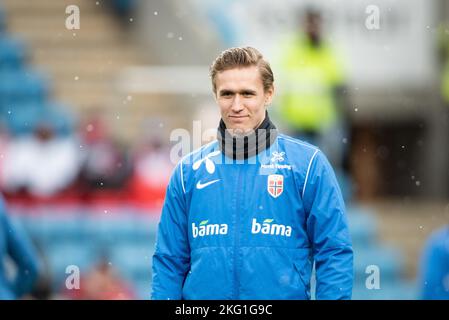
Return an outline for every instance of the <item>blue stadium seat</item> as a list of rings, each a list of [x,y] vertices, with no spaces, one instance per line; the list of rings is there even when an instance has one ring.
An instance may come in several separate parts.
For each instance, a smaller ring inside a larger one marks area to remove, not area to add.
[[[86,241],[90,241],[90,240],[84,226],[84,220],[74,215],[53,214],[31,217],[24,220],[25,226],[28,231],[38,243],[45,247],[50,246],[56,243],[62,245]],[[91,243],[91,247],[95,244]]]
[[[385,280],[396,279],[401,277],[401,271],[403,270],[404,262],[403,257],[400,251],[390,247],[371,246],[360,250],[354,250],[354,262],[355,284],[363,284],[368,275],[373,272],[366,269],[369,266],[374,266],[378,268],[381,278]]]
[[[367,208],[356,206],[347,206],[347,214],[350,232],[353,244],[355,250],[358,248],[364,248],[372,246],[377,240],[378,232],[378,227],[375,215]]]
[[[28,104],[18,105],[14,108],[5,108],[1,109],[1,118],[5,124],[10,134],[14,135],[18,135],[31,134],[36,126],[37,120],[42,116],[42,112],[43,108],[42,104],[38,103]]]
[[[142,300],[150,300],[151,298],[151,281],[139,280],[138,282],[134,283],[134,289],[136,296],[137,294],[137,299]]]
[[[354,286],[352,299],[355,300],[414,300],[418,299],[418,290],[416,284],[412,282],[408,281],[383,281],[381,280],[379,289],[368,289],[363,285]]]
[[[32,103],[38,104],[44,102],[48,95],[49,87],[49,80],[44,74],[36,71],[31,71],[19,70],[13,71],[9,70],[9,71],[0,73],[0,104],[3,109],[7,109],[13,111],[21,105]]]
[[[110,258],[112,265],[118,269],[126,278],[131,279],[146,277],[151,278],[151,274],[152,260],[154,249],[152,245],[147,243],[130,243],[128,244],[123,244],[115,246],[110,250]]]
[[[38,124],[47,124],[53,128],[55,132],[55,134],[60,136],[67,135],[73,132],[75,125],[75,117],[70,113],[68,108],[64,105],[53,103],[25,103],[23,104],[16,104],[16,107],[11,109],[4,109],[0,110],[0,118],[1,118],[12,135],[20,135],[32,133]]]
[[[8,37],[4,35],[0,35],[0,72],[4,72],[9,70],[20,69],[24,63],[27,51],[25,45],[20,39]],[[2,19],[1,10],[0,11],[0,31],[1,29]]]
[[[46,246],[46,250],[47,258],[53,281],[54,288],[59,291],[64,284],[65,280],[69,274],[66,271],[68,266],[72,265],[79,268],[81,276],[90,270],[98,261],[99,255],[95,248],[90,246],[89,242],[75,242],[70,244]]]
[[[44,111],[42,113],[41,119],[49,123],[55,131],[57,135],[67,135],[73,132],[75,125],[75,116],[70,112],[70,108],[66,105],[58,103],[50,103],[45,105]]]
[[[88,219],[87,223],[88,225],[88,232],[107,248],[118,243],[133,243],[137,242],[142,243],[153,243],[155,238],[154,229],[154,225],[147,221],[133,215],[122,215],[118,216],[102,216]]]

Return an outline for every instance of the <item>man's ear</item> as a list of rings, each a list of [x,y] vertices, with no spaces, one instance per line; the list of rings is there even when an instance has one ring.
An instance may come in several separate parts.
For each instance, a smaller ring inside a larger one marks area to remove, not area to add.
[[[265,105],[268,106],[272,102],[274,95],[274,85],[272,85],[265,93]]]

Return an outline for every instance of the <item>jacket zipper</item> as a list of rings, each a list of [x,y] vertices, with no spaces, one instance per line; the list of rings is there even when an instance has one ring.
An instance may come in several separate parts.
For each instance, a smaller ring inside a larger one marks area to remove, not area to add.
[[[238,250],[240,246],[239,241],[240,243],[240,214],[241,196],[243,192],[241,174],[241,167],[243,164],[239,164],[238,173],[238,177],[237,182],[238,180],[237,188],[235,192],[237,193],[237,202],[235,215],[236,215],[235,239],[234,248],[234,272],[235,294],[234,300],[239,299],[239,276],[238,272],[239,260],[239,254]],[[241,188],[239,192],[237,191]]]

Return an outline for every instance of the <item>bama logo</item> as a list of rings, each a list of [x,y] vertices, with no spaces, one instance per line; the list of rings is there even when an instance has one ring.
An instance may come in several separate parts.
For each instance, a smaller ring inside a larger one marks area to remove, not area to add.
[[[192,225],[192,232],[193,238],[195,238],[199,236],[201,237],[215,235],[226,235],[228,231],[228,225],[226,224],[208,224],[208,220],[204,220],[202,221],[201,221],[198,227],[193,222]]]
[[[291,226],[286,226],[281,224],[277,224],[271,223],[275,220],[271,219],[265,219],[262,223],[258,223],[256,219],[252,219],[252,226],[251,230],[252,234],[257,234],[259,233],[273,235],[279,235],[289,237],[291,236],[291,232],[292,230]]]

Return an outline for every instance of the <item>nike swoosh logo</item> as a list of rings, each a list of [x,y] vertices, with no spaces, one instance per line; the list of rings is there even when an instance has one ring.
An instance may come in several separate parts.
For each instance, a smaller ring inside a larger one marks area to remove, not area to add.
[[[202,189],[210,185],[219,181],[221,180],[219,179],[215,179],[217,180],[213,180],[205,183],[201,183],[199,180],[196,186],[197,189]]]

